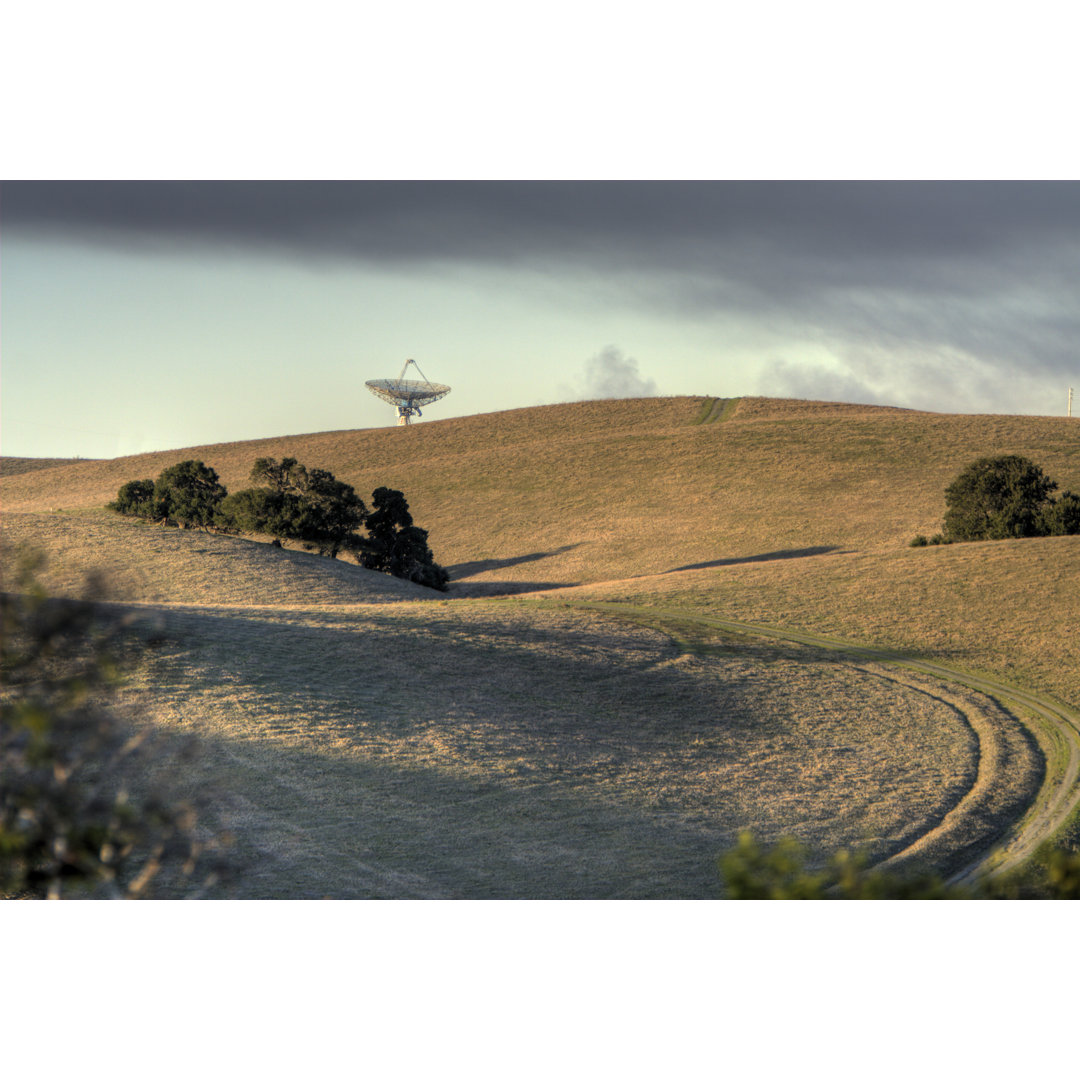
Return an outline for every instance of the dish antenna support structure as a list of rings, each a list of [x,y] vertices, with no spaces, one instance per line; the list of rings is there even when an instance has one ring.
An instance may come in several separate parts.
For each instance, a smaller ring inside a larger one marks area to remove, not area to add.
[[[445,397],[452,389],[447,385],[430,382],[413,359],[407,359],[397,379],[382,379],[368,380],[365,385],[373,394],[396,407],[398,416],[397,424],[401,426],[410,424],[413,416],[422,416],[421,407]],[[420,380],[406,380],[405,375],[409,365],[413,365],[420,376]]]

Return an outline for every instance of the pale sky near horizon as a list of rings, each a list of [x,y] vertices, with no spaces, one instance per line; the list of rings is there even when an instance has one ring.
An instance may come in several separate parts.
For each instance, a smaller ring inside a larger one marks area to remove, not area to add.
[[[1063,414],[1069,385],[1079,388],[1080,195],[1073,138],[1072,46],[1056,5],[1032,0],[1021,23],[1008,12],[914,0],[899,13],[843,2],[707,9],[678,0],[662,9],[554,0],[540,13],[482,1],[393,7],[311,2],[302,20],[246,3],[193,0],[182,19],[123,0],[94,7],[61,1],[9,12],[0,96],[7,106],[0,172],[0,345],[3,351],[1,452],[21,456],[107,456],[260,437],[394,424],[393,410],[367,392],[364,381],[396,375],[411,356],[429,378],[454,388],[421,421],[582,398],[656,394],[767,395],[878,403],[943,411]],[[368,177],[379,183],[259,183],[257,177]],[[236,185],[153,182],[237,178]],[[968,182],[1001,175],[1020,183]]]
[[[585,398],[693,394],[786,396],[895,405],[936,411],[1063,414],[1068,386],[1080,384],[1075,343],[1079,339],[1080,183],[439,183],[5,183],[1,190],[4,455],[106,457],[225,441],[394,424],[393,410],[366,391],[366,379],[396,376],[407,357],[453,392],[426,412],[426,420]]]

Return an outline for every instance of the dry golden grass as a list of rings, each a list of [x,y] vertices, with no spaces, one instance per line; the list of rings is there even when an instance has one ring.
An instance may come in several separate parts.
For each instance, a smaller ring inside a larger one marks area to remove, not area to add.
[[[89,573],[99,575],[104,594],[113,599],[152,603],[260,605],[320,604],[422,600],[439,595],[432,590],[360,567],[353,560],[332,560],[305,552],[284,549],[246,539],[160,526],[105,512],[78,514],[5,513],[0,532],[5,572],[10,573],[21,549],[42,551],[48,558],[40,579],[54,596],[79,596]]]
[[[899,549],[891,552],[839,551],[731,562],[725,565],[571,589],[565,595],[685,608],[767,625],[804,629],[851,640],[889,645],[961,667],[994,673],[1025,688],[1048,691],[1074,707],[1080,706],[1080,537],[1073,536]]]
[[[4,476],[13,476],[18,474],[71,464],[82,459],[38,458],[26,458],[5,456],[0,458],[0,473]]]
[[[683,656],[663,633],[527,600],[476,597],[576,585],[565,596],[659,605],[886,644],[1007,677],[1080,705],[1080,537],[908,549],[910,536],[940,529],[945,485],[974,457],[1005,452],[1029,455],[1065,488],[1080,490],[1080,424],[1061,418],[951,416],[826,403],[675,398],[552,406],[377,430],[328,433],[187,449],[124,459],[2,469],[4,572],[20,542],[46,549],[50,588],[72,596],[89,568],[103,569],[114,598],[157,606],[175,641],[150,658],[127,702],[171,729],[201,734],[206,754],[191,783],[220,789],[220,819],[239,834],[240,896],[715,896],[714,856],[745,826],[764,839],[794,833],[818,852],[865,841],[876,856],[889,855],[934,829],[996,760],[980,826],[988,834],[1019,812],[1037,780],[1038,756],[1008,717],[985,699],[803,650],[763,646]],[[448,597],[340,562],[244,540],[137,524],[101,510],[122,484],[193,456],[214,467],[231,491],[244,486],[255,457],[270,455],[329,469],[365,496],[381,484],[402,489],[453,584]],[[948,842],[932,853],[945,866]]]
[[[176,733],[199,735],[204,755],[191,783],[221,791],[218,823],[237,834],[235,895],[250,897],[705,897],[718,895],[714,857],[747,827],[766,840],[793,833],[817,851],[858,844],[882,858],[920,840],[975,786],[988,739],[976,740],[972,725],[988,725],[1022,756],[1026,745],[983,698],[943,693],[939,686],[795,649],[762,648],[698,656],[682,654],[665,635],[587,613],[489,601],[444,601],[420,605],[337,605],[320,608],[170,608],[164,619],[171,643],[152,655],[127,693],[127,703]],[[1038,770],[1030,749],[1018,768],[994,771],[992,823],[1000,828],[1028,798]]]
[[[1031,456],[1064,487],[1080,490],[1080,422],[1064,418],[941,415],[871,407],[742,399],[727,422],[697,423],[707,398],[668,398],[567,404],[365,431],[326,433],[180,450],[100,462],[84,462],[1,479],[4,510],[42,512],[100,507],[129,479],[155,476],[170,463],[196,456],[215,468],[231,491],[245,485],[255,457],[292,455],[309,465],[328,468],[366,497],[382,484],[405,490],[417,521],[428,530],[436,557],[468,582],[575,584],[623,578],[716,559],[828,546],[867,551],[897,549],[918,532],[932,533],[941,526],[944,487],[967,462],[986,454],[1013,452]]]

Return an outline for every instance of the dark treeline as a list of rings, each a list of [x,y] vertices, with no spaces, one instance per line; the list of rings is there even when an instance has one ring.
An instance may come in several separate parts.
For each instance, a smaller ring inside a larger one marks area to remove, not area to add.
[[[133,480],[123,485],[109,508],[119,513],[181,527],[235,533],[256,533],[273,537],[277,543],[292,542],[335,559],[341,552],[351,552],[361,566],[443,591],[448,587],[447,571],[434,561],[426,530],[414,525],[404,493],[382,486],[373,491],[371,511],[350,484],[337,480],[330,471],[303,466],[294,458],[258,458],[249,477],[255,486],[229,494],[214,471],[201,461],[189,460],[165,469],[157,479]]]

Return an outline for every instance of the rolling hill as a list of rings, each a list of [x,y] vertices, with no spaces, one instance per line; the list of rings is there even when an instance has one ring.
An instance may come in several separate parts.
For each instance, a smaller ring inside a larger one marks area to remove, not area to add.
[[[209,755],[203,779],[221,787],[220,820],[241,833],[247,895],[710,895],[710,856],[747,826],[765,838],[794,833],[816,850],[865,842],[882,858],[939,829],[950,808],[970,804],[981,752],[1000,741],[997,801],[964,841],[973,852],[1030,800],[1041,754],[994,702],[888,677],[871,665],[823,663],[806,651],[724,644],[689,653],[650,610],[743,620],[885,646],[998,677],[1080,707],[1080,536],[909,549],[911,536],[940,529],[945,485],[974,457],[1014,452],[1034,459],[1062,488],[1080,491],[1080,422],[1064,418],[946,415],[879,407],[766,399],[664,398],[555,405],[381,429],[318,433],[93,461],[0,465],[5,576],[20,544],[45,550],[51,590],[74,596],[87,570],[103,571],[112,598],[162,613],[176,643],[152,660],[128,693],[155,722],[200,735]],[[443,595],[339,562],[243,539],[156,527],[119,518],[103,509],[121,485],[193,456],[215,468],[230,491],[245,486],[254,459],[291,456],[351,483],[365,499],[380,484],[402,489],[452,583]],[[585,609],[587,601],[621,605],[638,624]],[[350,797],[372,818],[353,836]],[[943,868],[960,858],[956,847],[934,857]],[[273,798],[260,793],[268,775],[276,776]]]
[[[292,456],[308,465],[329,469],[365,497],[379,484],[405,490],[417,520],[429,529],[437,557],[476,580],[527,581],[542,569],[545,582],[584,583],[658,572],[712,560],[829,546],[867,551],[893,550],[918,533],[940,528],[944,488],[966,462],[985,454],[1017,453],[1032,457],[1064,488],[1080,489],[1080,437],[1075,419],[941,415],[888,408],[754,399],[732,401],[729,419],[715,420],[714,399],[663,398],[547,406],[390,428],[327,433],[190,448],[105,461],[78,462],[2,477],[6,512],[89,509],[103,506],[126,480],[157,475],[167,465],[195,456],[215,468],[230,491],[245,485],[254,458]]]
[[[436,558],[449,569],[456,597],[525,591],[616,582],[619,595],[675,593],[709,606],[715,599],[763,622],[821,627],[860,639],[934,650],[1024,681],[1040,681],[1075,704],[1080,703],[1080,673],[1075,644],[1080,617],[1080,542],[1076,537],[908,550],[910,537],[941,529],[944,488],[964,465],[980,456],[1014,452],[1034,459],[1064,489],[1080,490],[1080,423],[1070,418],[946,415],[880,407],[748,398],[721,405],[711,398],[663,398],[554,405],[391,428],[317,434],[192,448],[104,461],[82,461],[6,476],[0,481],[5,521],[15,527],[24,512],[86,515],[100,509],[126,480],[154,476],[170,464],[195,456],[215,468],[230,491],[245,486],[254,458],[292,456],[309,465],[329,469],[367,498],[381,484],[405,490],[416,522],[428,530]],[[102,545],[90,545],[96,559],[105,555]],[[116,517],[100,512],[101,527]]]

